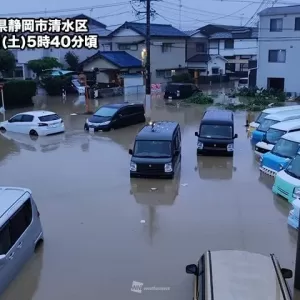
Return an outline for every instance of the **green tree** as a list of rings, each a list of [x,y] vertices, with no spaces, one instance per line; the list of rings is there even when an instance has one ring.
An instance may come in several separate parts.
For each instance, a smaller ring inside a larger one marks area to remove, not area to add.
[[[28,63],[27,67],[39,76],[42,72],[43,70],[57,68],[61,68],[62,66],[63,65],[58,62],[57,58],[51,57],[43,57],[45,58],[34,60],[32,60],[28,61]]]
[[[64,58],[66,63],[69,65],[70,69],[70,70],[75,71],[78,69],[79,63],[79,58],[74,52],[68,51],[70,52],[67,52]]]
[[[0,72],[9,72],[14,70],[16,66],[16,60],[14,54],[10,51],[2,49],[0,49]]]

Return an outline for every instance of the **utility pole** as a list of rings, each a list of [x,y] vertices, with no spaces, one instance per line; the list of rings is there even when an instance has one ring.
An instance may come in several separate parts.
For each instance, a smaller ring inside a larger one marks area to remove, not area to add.
[[[179,0],[179,28],[181,31],[182,27],[182,0]]]

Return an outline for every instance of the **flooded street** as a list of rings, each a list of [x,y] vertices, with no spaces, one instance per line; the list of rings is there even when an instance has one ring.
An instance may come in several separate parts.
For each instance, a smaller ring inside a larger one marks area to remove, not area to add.
[[[31,259],[0,300],[55,300],[142,299],[173,300],[192,299],[193,278],[185,273],[185,265],[196,262],[204,251],[222,249],[242,249],[266,254],[275,253],[284,267],[294,268],[297,233],[287,227],[287,218],[290,208],[285,200],[273,197],[270,178],[261,177],[245,128],[246,112],[235,113],[235,130],[239,137],[236,141],[234,158],[210,157],[197,157],[195,132],[198,128],[201,116],[205,108],[198,106],[179,107],[167,105],[157,96],[152,100],[151,120],[173,120],[181,123],[182,139],[182,161],[180,174],[173,180],[130,179],[129,174],[130,157],[128,152],[138,131],[143,125],[134,126],[106,133],[87,133],[82,130],[87,116],[69,114],[84,111],[83,100],[68,98],[64,104],[61,99],[39,97],[35,109],[53,110],[65,119],[66,134],[32,140],[29,136],[7,133],[0,137],[0,156],[1,186],[26,186],[32,190],[41,215],[45,238],[44,247]],[[140,294],[131,291],[133,281],[141,282],[146,287],[163,287],[169,289],[164,291],[144,291]],[[114,100],[94,100],[94,107]],[[17,112],[8,112],[6,118]]]

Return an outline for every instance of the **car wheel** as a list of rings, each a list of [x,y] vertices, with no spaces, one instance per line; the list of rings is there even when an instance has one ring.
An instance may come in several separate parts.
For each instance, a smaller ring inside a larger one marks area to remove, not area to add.
[[[38,136],[38,133],[34,130],[30,130],[29,135],[34,136]]]
[[[6,129],[4,127],[0,127],[0,131],[2,132],[6,132]]]

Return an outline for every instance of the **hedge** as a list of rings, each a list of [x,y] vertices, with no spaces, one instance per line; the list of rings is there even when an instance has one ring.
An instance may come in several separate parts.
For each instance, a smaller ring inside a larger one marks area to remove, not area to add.
[[[9,81],[3,82],[4,86],[3,88],[4,100],[5,109],[18,108],[32,106],[33,102],[32,97],[36,95],[37,85],[35,81],[31,80],[13,80]],[[0,100],[1,100],[0,106],[2,106],[2,96],[0,96]]]
[[[49,77],[44,79],[43,82],[43,87],[49,96],[57,96],[62,94],[62,89],[66,89],[68,92],[71,85],[72,77],[68,76],[59,76],[55,77]]]

